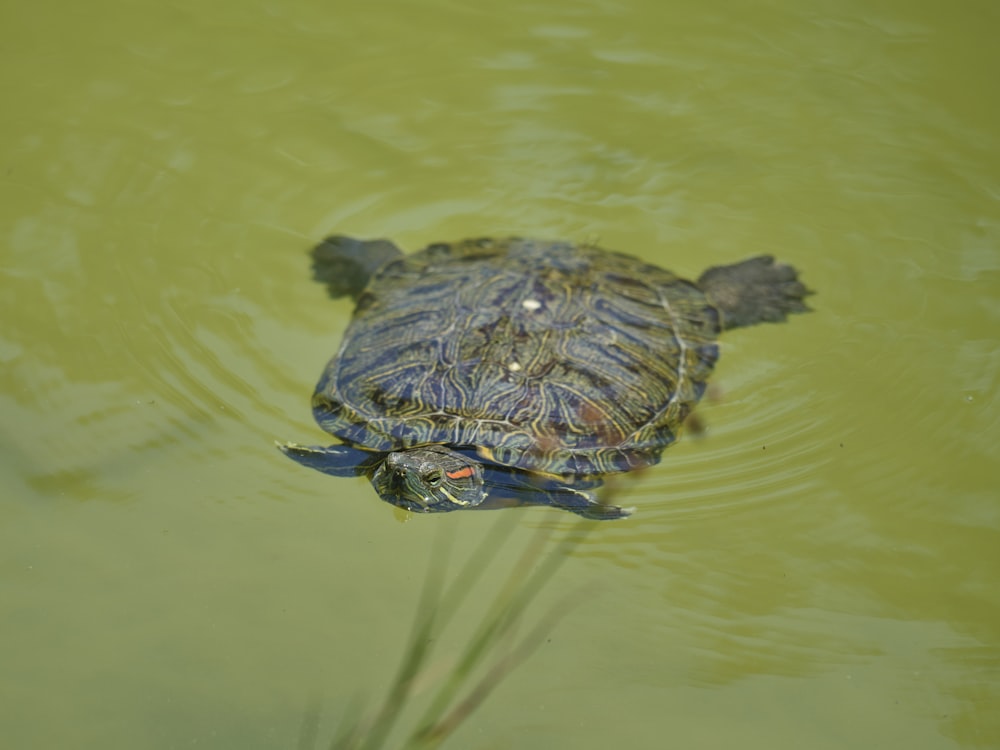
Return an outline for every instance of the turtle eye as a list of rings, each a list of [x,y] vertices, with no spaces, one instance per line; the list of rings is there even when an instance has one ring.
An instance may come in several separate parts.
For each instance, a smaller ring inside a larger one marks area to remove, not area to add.
[[[424,475],[424,482],[430,487],[439,487],[443,478],[443,473],[439,470],[435,470]]]

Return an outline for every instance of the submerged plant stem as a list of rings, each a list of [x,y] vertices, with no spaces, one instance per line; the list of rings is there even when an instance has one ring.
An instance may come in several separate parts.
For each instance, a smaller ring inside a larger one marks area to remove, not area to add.
[[[485,618],[478,631],[470,640],[461,659],[426,711],[412,736],[415,741],[432,737],[446,712],[474,668],[483,661],[501,637],[507,634],[515,627],[526,608],[583,537],[583,533],[570,533],[538,563],[543,548],[551,533],[551,528],[540,527],[511,571],[506,584],[497,597],[489,615]],[[483,683],[474,691],[482,694],[477,700],[471,695],[463,703],[468,705],[468,711],[456,715],[465,716],[478,706],[495,683],[488,680],[488,690]],[[501,678],[523,659],[516,658],[504,669],[504,659],[494,667],[494,674]],[[531,649],[525,648],[538,628],[513,653],[523,653],[525,657]],[[542,626],[551,627],[551,622],[543,621]]]

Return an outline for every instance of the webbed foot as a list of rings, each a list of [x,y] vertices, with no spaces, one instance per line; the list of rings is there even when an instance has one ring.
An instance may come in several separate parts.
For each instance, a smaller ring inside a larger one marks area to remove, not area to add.
[[[759,256],[734,264],[709,268],[699,278],[698,285],[723,314],[723,328],[728,329],[764,322],[781,322],[791,313],[798,313],[810,311],[803,298],[812,293],[799,279],[797,271],[790,265],[775,263],[773,256]]]
[[[373,273],[389,261],[402,256],[401,251],[389,240],[360,240],[336,234],[325,239],[311,251],[313,279],[326,285],[329,295],[334,298],[349,296],[357,299],[367,284]]]

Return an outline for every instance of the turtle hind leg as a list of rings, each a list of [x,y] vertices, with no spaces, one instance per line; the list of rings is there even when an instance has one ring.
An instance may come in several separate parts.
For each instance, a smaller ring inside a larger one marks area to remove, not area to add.
[[[389,240],[359,240],[339,235],[334,235],[327,238],[311,250],[313,279],[326,285],[329,295],[334,298],[349,296],[357,299],[374,273],[387,262],[401,256],[401,251]]]
[[[775,262],[773,256],[758,256],[732,265],[711,267],[702,274],[698,281],[698,285],[723,314],[723,328],[728,329],[752,325],[763,322],[780,322],[785,320],[788,314],[810,311],[803,298],[812,293],[798,278],[798,273],[793,267]]]

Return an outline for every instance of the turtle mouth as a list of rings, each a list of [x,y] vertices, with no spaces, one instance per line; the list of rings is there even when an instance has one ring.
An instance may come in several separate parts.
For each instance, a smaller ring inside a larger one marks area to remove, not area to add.
[[[421,491],[414,487],[410,473],[407,469],[397,466],[383,466],[373,479],[380,497],[391,504],[411,512],[420,513],[446,512],[461,507],[425,491]]]
[[[446,500],[441,500],[431,496],[424,496],[414,500],[413,495],[405,496],[397,490],[387,497],[383,495],[384,498],[389,500],[392,504],[412,512],[419,513],[427,513],[446,512],[463,507]]]

